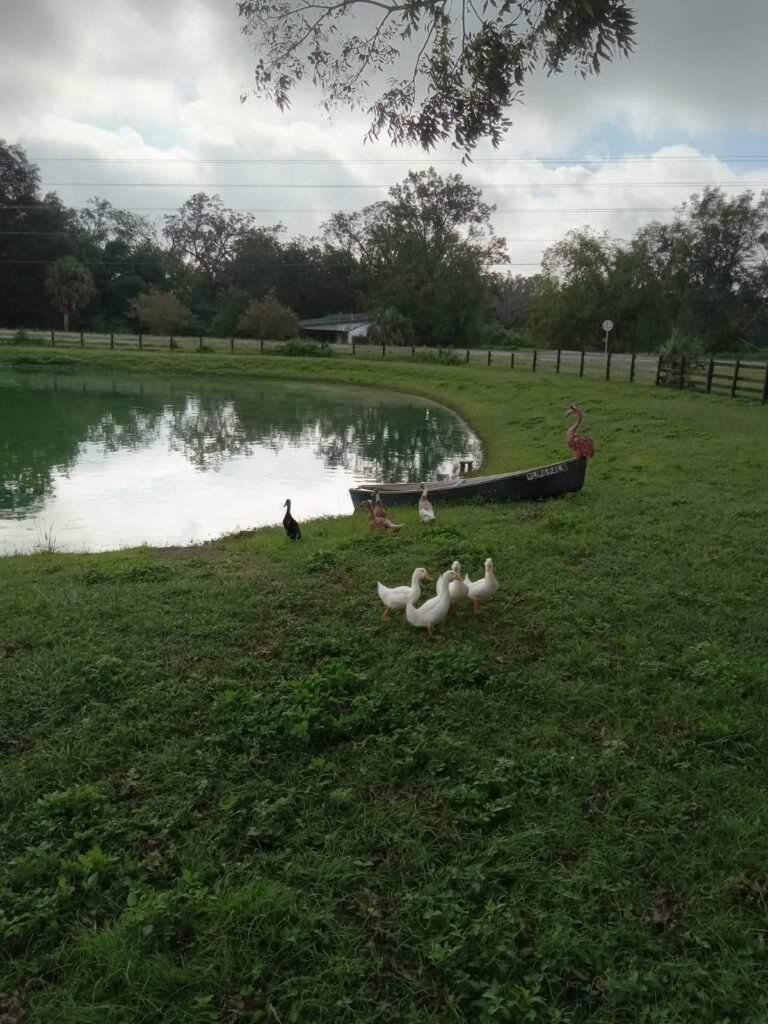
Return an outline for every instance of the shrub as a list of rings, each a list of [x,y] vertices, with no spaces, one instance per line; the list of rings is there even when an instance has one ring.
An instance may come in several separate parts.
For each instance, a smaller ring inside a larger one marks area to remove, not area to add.
[[[261,340],[285,340],[296,337],[299,327],[299,322],[295,313],[287,307],[281,304],[274,294],[270,292],[261,300],[253,300],[248,306],[240,318],[238,328],[243,334]]]
[[[188,325],[192,317],[191,310],[174,295],[156,290],[151,290],[134,298],[129,305],[131,313],[139,322],[153,334],[158,335],[167,335]]]
[[[683,357],[687,360],[704,362],[704,350],[702,340],[697,336],[691,335],[675,327],[668,338],[659,349],[658,354],[665,360],[679,359]]]
[[[21,346],[44,345],[44,339],[38,335],[32,335],[23,329],[16,329],[9,343],[14,346]]]
[[[499,322],[483,324],[477,339],[477,346],[485,349],[504,348],[509,349],[515,347],[516,341],[516,332],[514,332]]]
[[[444,349],[440,348],[436,350],[423,350],[417,353],[414,357],[417,362],[435,363],[443,365],[461,365],[465,360],[460,357],[456,352],[450,349]]]
[[[659,384],[669,386],[679,386],[682,372],[684,386],[688,386],[688,372],[702,369],[705,362],[704,348],[701,339],[697,336],[691,335],[675,327],[667,339],[658,351],[662,364],[659,376]]]
[[[274,354],[303,357],[331,357],[334,355],[333,351],[316,342],[307,342],[296,340],[292,340],[274,350]]]

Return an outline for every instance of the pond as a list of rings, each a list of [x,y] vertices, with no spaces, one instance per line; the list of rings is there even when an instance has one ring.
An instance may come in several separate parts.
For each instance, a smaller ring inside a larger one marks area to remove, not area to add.
[[[0,371],[0,554],[50,549],[98,551],[141,544],[163,545],[196,542],[230,532],[282,521],[284,500],[290,496],[298,520],[353,511],[347,488],[354,483],[375,478],[390,482],[454,476],[461,458],[480,462],[480,441],[457,415],[439,404],[394,392],[278,381],[226,384],[31,371]]]

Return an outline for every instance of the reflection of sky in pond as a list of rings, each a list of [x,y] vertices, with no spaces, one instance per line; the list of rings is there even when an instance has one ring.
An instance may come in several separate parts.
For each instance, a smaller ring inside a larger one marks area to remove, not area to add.
[[[369,390],[278,382],[233,387],[160,383],[47,375],[0,373],[0,553],[31,550],[50,539],[62,550],[102,550],[133,544],[182,544],[282,520],[284,499],[291,496],[295,515],[301,522],[320,515],[352,512],[348,488],[361,480],[439,478],[455,474],[459,458],[480,459],[479,442],[459,418],[444,407],[407,396]]]

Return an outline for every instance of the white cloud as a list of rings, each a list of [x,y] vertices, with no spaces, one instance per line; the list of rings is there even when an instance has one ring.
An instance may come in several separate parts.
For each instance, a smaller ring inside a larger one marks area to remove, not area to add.
[[[403,178],[410,165],[423,168],[428,157],[419,150],[391,150],[386,142],[363,146],[367,121],[360,112],[324,119],[316,109],[317,97],[301,92],[287,116],[260,100],[239,104],[252,72],[252,56],[232,5],[213,0],[106,2],[17,0],[0,8],[0,30],[4,59],[0,66],[0,122],[5,137],[23,142],[31,157],[90,157],[90,163],[41,163],[44,182],[70,182],[54,186],[66,203],[80,204],[96,193],[121,206],[158,211],[178,206],[194,189],[220,193],[231,207],[258,208],[263,224],[283,220],[291,233],[312,233],[333,209],[353,209],[382,197],[384,188]],[[639,0],[637,53],[586,82],[568,75],[531,81],[524,103],[511,111],[515,124],[499,151],[482,146],[472,167],[438,162],[455,157],[447,147],[433,153],[438,171],[457,171],[486,188],[486,198],[500,207],[494,223],[501,234],[530,241],[509,243],[515,263],[536,263],[547,240],[585,222],[619,235],[629,234],[658,208],[660,217],[706,182],[768,181],[768,165],[729,164],[706,154],[715,151],[760,152],[768,125],[764,39],[768,37],[768,7],[763,0],[739,0],[726,6],[711,0]],[[574,158],[553,166],[542,159],[586,153],[643,157],[643,161],[582,164]],[[201,163],[196,161],[259,160],[255,163]]]

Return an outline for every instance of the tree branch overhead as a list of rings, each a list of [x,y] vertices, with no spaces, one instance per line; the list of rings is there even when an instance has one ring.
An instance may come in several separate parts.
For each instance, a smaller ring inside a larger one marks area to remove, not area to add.
[[[237,4],[245,35],[252,41],[257,57],[252,91],[285,111],[298,84],[309,81],[320,94],[322,107],[329,111],[341,107],[365,108],[371,120],[367,138],[374,139],[386,133],[394,144],[417,143],[428,149],[447,139],[468,155],[483,138],[497,146],[511,124],[507,111],[520,98],[526,79],[537,70],[559,74],[571,63],[583,76],[599,73],[603,63],[632,52],[636,22],[628,0],[487,0],[482,5],[470,0],[303,0],[242,0]]]

